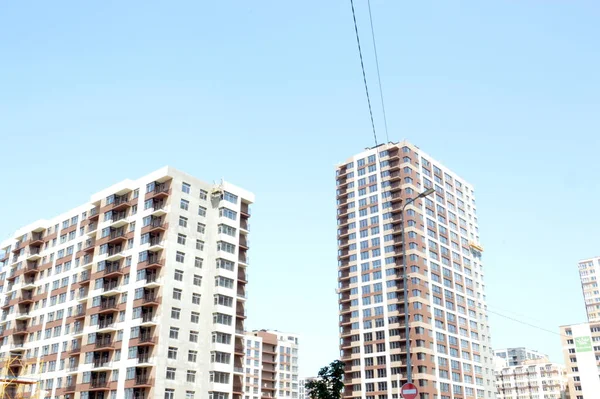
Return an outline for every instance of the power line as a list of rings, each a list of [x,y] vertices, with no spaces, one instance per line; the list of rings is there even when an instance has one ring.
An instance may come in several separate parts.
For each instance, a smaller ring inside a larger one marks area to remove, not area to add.
[[[373,21],[371,9],[370,0],[367,0],[368,7],[370,23],[375,60],[380,94],[380,98],[386,136],[386,142],[389,142],[388,128],[387,123],[386,113],[385,109],[383,91],[381,81],[379,64],[378,60],[378,56],[375,37]]]
[[[367,81],[362,52],[361,47],[358,29],[356,18],[355,9],[353,0],[350,0],[353,18],[356,37],[361,66],[366,95],[368,104],[368,106],[375,144],[376,147],[378,144],[375,125],[373,115],[371,103],[369,94]]]
[[[534,328],[547,332],[557,335],[562,337],[569,338],[568,336],[556,332],[524,321],[508,316],[502,314],[491,310],[488,307],[487,312],[495,314],[499,316],[516,322]]]

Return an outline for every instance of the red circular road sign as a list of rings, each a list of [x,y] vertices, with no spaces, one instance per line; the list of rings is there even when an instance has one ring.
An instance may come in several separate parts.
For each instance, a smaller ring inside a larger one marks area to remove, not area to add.
[[[401,388],[401,393],[403,398],[406,399],[416,399],[418,395],[418,390],[416,386],[414,384],[410,383],[405,383]]]

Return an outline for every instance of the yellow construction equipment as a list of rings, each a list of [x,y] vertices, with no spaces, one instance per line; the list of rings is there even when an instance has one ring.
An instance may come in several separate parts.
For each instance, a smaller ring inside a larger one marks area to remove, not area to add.
[[[22,354],[13,352],[0,359],[0,399],[44,399],[45,393],[41,390],[40,381],[40,375],[36,373],[42,366],[35,358],[29,359],[24,358]]]

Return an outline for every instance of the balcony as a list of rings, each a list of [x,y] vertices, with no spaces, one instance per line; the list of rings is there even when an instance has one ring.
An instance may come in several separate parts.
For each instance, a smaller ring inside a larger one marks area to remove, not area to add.
[[[88,269],[91,268],[93,260],[93,254],[90,253],[83,256],[83,259],[81,263],[81,267],[84,269]]]
[[[143,314],[142,317],[142,321],[141,326],[157,325],[157,319],[154,314]]]
[[[104,269],[104,278],[112,276],[121,275],[123,274],[123,271],[119,262],[115,262],[115,263],[107,263]]]
[[[76,297],[77,301],[82,302],[87,301],[89,293],[90,292],[86,289],[80,289],[77,294]]]
[[[143,354],[145,355],[138,355],[137,360],[137,364],[140,365],[150,365],[154,360],[155,359],[148,354]]]
[[[126,236],[127,232],[125,228],[121,228],[113,230],[112,230],[108,236],[108,241],[106,242],[110,244],[113,243],[122,242],[127,240]]]
[[[28,252],[27,250],[26,253],[26,259],[27,261],[36,260],[41,258],[41,249],[39,248],[34,248],[29,248]]]
[[[240,228],[245,231],[248,232],[250,231],[250,225],[247,219],[242,219],[240,222]]]
[[[129,199],[127,194],[125,195],[119,196],[115,196],[112,205],[111,209],[114,211],[118,210],[122,210],[127,208],[131,206],[130,202],[129,204]]]
[[[114,346],[114,342],[113,344],[112,340],[108,339],[109,340],[97,340],[95,344],[95,348],[97,349],[108,348],[113,348]]]
[[[144,333],[146,334],[141,334],[139,337],[139,345],[155,345],[157,342],[157,337],[156,337],[149,333]]]
[[[89,235],[95,235],[96,232],[98,227],[98,223],[96,222],[89,224],[86,229],[86,234]]]
[[[65,393],[73,393],[77,390],[76,389],[77,386],[75,382],[70,383],[72,384],[67,385],[64,389],[65,389]]]
[[[30,291],[26,291],[28,292],[24,292],[17,300],[18,304],[29,304],[34,302],[33,299],[33,293]]]
[[[23,281],[21,288],[27,290],[35,288],[35,278],[24,278]]]
[[[116,282],[110,282],[112,283],[105,284],[103,285],[102,290],[102,295],[107,296],[112,296],[117,295],[121,293],[121,285]]]
[[[167,224],[162,217],[157,217],[159,218],[154,217],[156,218],[152,218],[151,222],[146,227],[145,225],[142,229],[142,234],[148,233],[159,232],[164,232],[167,228]]]
[[[242,202],[240,211],[242,216],[249,217],[251,216],[251,212],[250,208],[248,204],[243,203]]]
[[[95,238],[90,238],[85,241],[84,250],[84,252],[93,252],[95,248]]]
[[[238,272],[238,280],[241,282],[247,283],[247,273],[240,268],[240,270]]]
[[[165,214],[166,214],[167,202],[166,200],[155,200],[153,202],[151,215],[154,216],[161,216]]]
[[[164,247],[162,238],[158,235],[156,236],[152,236],[150,237],[148,251],[155,252],[162,250]]]
[[[151,254],[153,255],[149,255],[146,261],[146,268],[155,268],[164,266],[164,259],[159,256],[159,254]]]
[[[99,332],[103,332],[116,331],[117,329],[114,322],[111,320],[109,321],[100,321],[97,326],[97,331]]]
[[[135,381],[135,386],[138,387],[142,386],[149,387],[153,386],[153,381],[148,377],[150,376],[141,375],[140,376],[136,376]]]
[[[93,207],[89,212],[88,219],[90,220],[97,219],[99,216],[99,208],[97,207]]]
[[[94,359],[93,361],[92,368],[95,369],[108,369],[108,370],[112,369],[112,362],[106,359]]]
[[[153,293],[148,293],[150,294],[144,294],[142,301],[143,304],[153,304],[158,305],[159,303],[158,295],[157,295]]]
[[[15,319],[18,320],[26,320],[32,318],[33,316],[31,315],[29,310],[24,310],[26,311],[21,311],[16,313],[16,315]]]
[[[41,233],[32,233],[32,234],[27,244],[27,245],[32,246],[40,246],[44,243],[43,238],[43,234]]]
[[[69,355],[73,355],[77,354],[81,352],[81,345],[80,343],[76,345],[71,347],[71,350],[69,351]],[[75,371],[78,367],[78,365],[75,365]]]
[[[112,300],[108,301],[102,301],[100,305],[99,313],[104,313],[117,311],[118,304],[116,300]]]
[[[169,182],[159,183],[155,183],[154,188],[154,189],[146,193],[145,198],[147,200],[152,198],[157,199],[159,199],[167,197],[170,193],[170,180]]]
[[[106,254],[107,256],[106,260],[116,260],[124,257],[123,250],[124,252],[124,247],[120,245],[116,245],[118,246],[110,246]]]
[[[108,379],[91,379],[90,382],[90,388],[95,389],[108,389],[108,383],[109,383]]]
[[[154,273],[152,274],[147,274],[144,286],[147,288],[155,288],[159,287],[162,283],[162,281],[158,275],[159,274]]]

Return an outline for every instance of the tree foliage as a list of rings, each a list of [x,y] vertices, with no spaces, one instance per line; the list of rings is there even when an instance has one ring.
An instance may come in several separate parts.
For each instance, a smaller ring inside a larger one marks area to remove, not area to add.
[[[318,373],[318,378],[305,384],[305,387],[308,392],[311,399],[340,399],[342,391],[344,387],[343,379],[344,375],[344,363],[339,360],[335,360],[327,366],[322,368]]]

